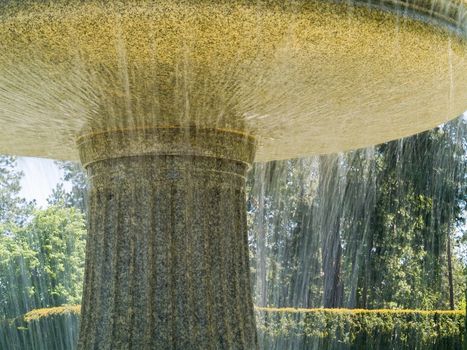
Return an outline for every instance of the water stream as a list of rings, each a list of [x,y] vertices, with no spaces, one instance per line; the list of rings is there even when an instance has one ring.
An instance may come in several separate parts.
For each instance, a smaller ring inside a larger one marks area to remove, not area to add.
[[[462,271],[466,265],[465,227],[460,218],[465,217],[467,148],[467,121],[462,117],[436,129],[416,136],[369,148],[338,154],[256,164],[249,175],[247,206],[252,279],[255,304],[260,307],[335,308],[362,308],[449,309],[449,287],[446,243],[450,241],[453,246],[454,279],[453,283],[455,307],[461,307],[465,285]],[[67,283],[81,283],[83,270],[70,269],[60,276],[62,284],[61,299],[54,300],[46,290],[51,288],[50,276],[43,268],[58,267],[45,261],[51,257],[48,251],[39,252],[35,266],[28,256],[15,257],[0,249],[3,265],[10,270],[3,271],[0,281],[2,295],[9,297],[3,301],[3,317],[10,319],[32,309],[79,301],[66,287]],[[4,215],[17,211],[37,221],[37,215],[49,226],[23,224],[30,233],[8,232],[3,228],[3,238],[10,236],[20,242],[27,235],[30,243],[22,241],[34,249],[55,225],[46,220],[60,220],[56,215],[63,216],[59,227],[70,232],[69,241],[75,247],[55,246],[57,250],[66,249],[75,256],[73,263],[83,267],[84,251],[77,247],[76,227],[68,227],[84,223],[65,208],[33,215],[25,207],[25,203],[17,198]],[[57,324],[52,320],[32,327],[26,338],[37,345],[30,349],[72,349],[76,340],[76,318],[68,317]],[[346,349],[345,344],[331,343],[324,346],[321,338],[285,335],[272,337],[268,334],[264,316],[257,315],[261,349]],[[62,166],[69,180],[67,191],[60,185],[54,190],[55,205],[82,209],[86,183],[79,167],[67,162]],[[13,332],[2,338],[4,349],[20,349],[25,340]],[[41,287],[45,293],[43,297],[37,294]],[[5,238],[0,247],[7,250]],[[48,335],[42,340],[41,333]]]
[[[458,349],[460,336],[451,341],[451,331],[458,323],[414,319],[412,337],[396,329],[390,337],[377,342],[369,335],[351,340],[352,331],[343,326],[338,335],[325,324],[322,333],[314,333],[321,319],[309,324],[314,316],[269,316],[259,308],[395,309],[442,310],[465,308],[467,161],[467,118],[452,119],[467,110],[467,16],[463,1],[378,2],[354,1],[173,1],[57,1],[7,0],[0,7],[0,154],[78,161],[78,146],[95,137],[104,151],[101,155],[92,146],[82,147],[80,156],[119,169],[118,161],[129,155],[181,156],[189,169],[200,170],[196,156],[218,171],[230,150],[221,141],[200,153],[191,130],[211,136],[211,130],[257,144],[256,159],[248,177],[246,202],[252,290],[261,349],[395,349],[403,345],[411,349]],[[86,177],[77,163],[58,163],[65,177],[39,205],[22,198],[20,173],[13,157],[0,157],[0,349],[75,349],[79,317],[56,315],[49,308],[81,302],[86,232]],[[186,186],[182,191],[166,189],[176,200],[169,209],[194,226],[188,209],[180,209],[193,195],[190,175]],[[148,135],[159,136],[174,130],[187,130],[177,142],[144,144]],[[27,311],[48,307],[51,314],[30,322],[22,318]],[[138,255],[132,241],[126,247],[134,256],[132,268],[152,254],[151,248]],[[120,210],[128,198],[136,199],[136,191],[118,194]],[[229,166],[249,163],[241,151]],[[140,216],[130,214],[124,218],[124,231]],[[208,212],[196,227],[207,234]],[[219,204],[228,214],[235,205],[220,200]],[[44,166],[40,180],[55,172],[50,166]],[[101,198],[111,209],[114,204],[112,193]],[[98,224],[122,228],[107,217]],[[25,187],[46,186],[43,182],[30,183],[30,173]],[[200,202],[212,209],[215,205],[199,195]],[[240,198],[241,187],[227,189]],[[148,165],[136,156],[134,165]],[[437,333],[432,342],[429,334],[435,327]],[[124,175],[115,170],[112,180]],[[201,249],[193,255],[201,261]],[[179,272],[172,280],[190,273]],[[166,150],[174,145],[178,154]],[[151,225],[154,219],[142,213]],[[173,270],[181,265],[171,260]],[[176,170],[166,176],[177,178]],[[217,189],[218,198],[227,198]]]

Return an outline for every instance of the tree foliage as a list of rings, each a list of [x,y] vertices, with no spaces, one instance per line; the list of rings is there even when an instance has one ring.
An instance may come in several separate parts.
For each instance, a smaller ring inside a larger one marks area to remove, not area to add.
[[[465,119],[461,119],[415,136],[369,148],[346,153],[255,165],[249,184],[248,208],[250,228],[249,232],[256,301],[259,306],[394,308],[444,309],[461,306],[464,301],[466,259],[462,258],[462,241],[465,237],[464,219],[467,196],[467,127]]]
[[[56,164],[63,172],[63,181],[57,185],[49,199],[49,204],[59,204],[69,207],[74,207],[78,209],[83,213],[86,213],[87,207],[87,180],[85,172],[79,163],[66,161],[61,163],[57,161]],[[65,190],[64,182],[71,185],[69,191]]]
[[[0,214],[0,318],[11,318],[22,314],[34,308],[54,306],[66,303],[76,303],[80,301],[82,284],[84,261],[85,231],[84,216],[76,209],[57,205],[53,205],[45,209],[33,208],[33,204],[19,198],[19,188],[21,174],[15,170],[13,158],[0,158],[0,162],[3,166],[0,170],[0,191],[3,203]]]

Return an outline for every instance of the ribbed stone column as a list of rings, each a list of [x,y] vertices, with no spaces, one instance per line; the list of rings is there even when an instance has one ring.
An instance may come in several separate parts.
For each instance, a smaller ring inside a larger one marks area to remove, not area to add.
[[[250,286],[245,203],[245,175],[253,159],[255,145],[253,139],[240,133],[216,130],[167,128],[159,129],[107,132],[85,136],[78,141],[82,163],[86,167],[90,180],[89,228],[86,257],[85,279],[79,349],[115,350],[120,349],[257,349],[254,314]]]

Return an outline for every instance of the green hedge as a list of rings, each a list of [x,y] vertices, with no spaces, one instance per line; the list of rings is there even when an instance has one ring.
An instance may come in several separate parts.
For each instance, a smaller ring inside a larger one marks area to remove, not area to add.
[[[80,306],[64,306],[54,308],[34,310],[24,315],[13,320],[8,320],[0,321],[0,349],[11,350],[72,350],[76,348],[78,338],[79,322],[79,316]]]
[[[333,309],[292,309],[256,308],[260,348],[267,350],[303,350],[307,349],[332,350],[360,349],[370,350],[374,349],[383,350],[397,349],[424,350],[461,350],[465,329],[465,312],[461,311],[384,310]],[[76,348],[79,324],[79,306],[66,306],[54,308],[34,310],[14,320],[0,322],[0,349],[17,350],[72,350]]]
[[[331,349],[382,349],[461,350],[465,335],[465,311],[457,310],[453,311],[395,310],[330,309],[291,309],[257,308],[258,330],[261,344],[263,349],[318,349],[322,350]]]

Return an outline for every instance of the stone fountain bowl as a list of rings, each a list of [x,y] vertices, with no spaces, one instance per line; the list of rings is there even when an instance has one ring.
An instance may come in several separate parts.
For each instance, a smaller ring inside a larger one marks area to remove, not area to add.
[[[410,135],[433,127],[458,116],[467,110],[467,18],[465,1],[436,0],[335,2],[306,0],[235,1],[179,0],[181,1],[53,1],[47,4],[33,1],[5,1],[0,7],[0,153],[78,160],[76,143],[81,137],[110,131],[179,128],[217,129],[254,136],[258,145],[255,161],[265,161],[359,148]]]

